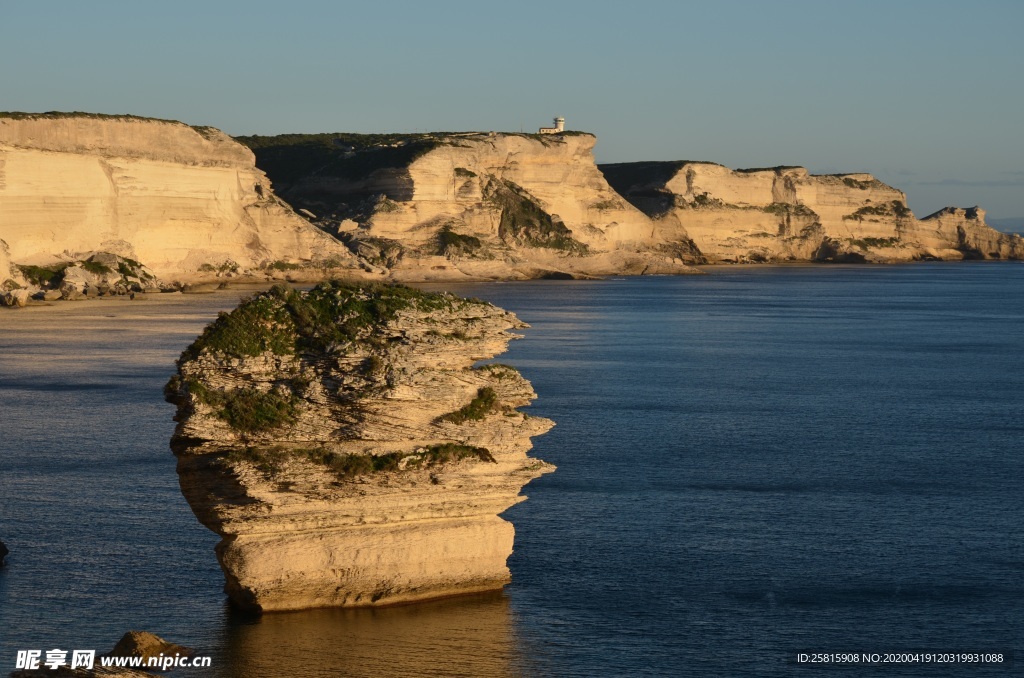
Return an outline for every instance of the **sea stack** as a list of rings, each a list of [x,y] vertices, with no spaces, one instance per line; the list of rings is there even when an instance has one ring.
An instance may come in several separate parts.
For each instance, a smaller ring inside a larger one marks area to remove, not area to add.
[[[360,286],[329,281],[305,293],[280,286],[246,300],[233,312],[223,314],[183,353],[165,394],[178,407],[173,441],[182,491],[200,521],[223,538],[215,550],[226,577],[226,592],[237,606],[258,612],[332,606],[376,606],[501,588],[511,578],[505,562],[513,546],[514,527],[497,515],[525,498],[518,493],[527,482],[555,468],[529,456],[530,438],[546,432],[554,423],[518,411],[536,397],[529,383],[511,366],[474,364],[504,352],[515,328],[526,327],[513,314],[481,301],[387,285]]]

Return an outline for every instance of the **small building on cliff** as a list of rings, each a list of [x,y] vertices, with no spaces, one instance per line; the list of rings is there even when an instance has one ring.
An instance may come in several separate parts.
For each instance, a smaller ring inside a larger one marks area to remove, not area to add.
[[[538,133],[541,134],[555,134],[563,132],[565,121],[564,117],[554,117],[554,127],[540,127]]]

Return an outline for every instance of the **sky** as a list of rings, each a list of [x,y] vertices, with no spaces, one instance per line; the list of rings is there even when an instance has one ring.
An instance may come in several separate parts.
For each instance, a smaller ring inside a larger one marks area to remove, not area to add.
[[[814,173],[867,172],[907,192],[909,205],[920,218],[947,205],[983,206],[994,219],[1020,222],[1007,230],[1024,230],[1024,3],[1016,0],[963,2],[846,1],[574,2],[338,2],[308,0],[224,2],[214,0],[50,2],[4,0],[0,5],[0,110],[129,113],[217,127],[233,135],[297,132],[534,131],[561,114],[568,127],[598,135],[597,162],[652,160],[709,160],[733,167],[804,165]]]

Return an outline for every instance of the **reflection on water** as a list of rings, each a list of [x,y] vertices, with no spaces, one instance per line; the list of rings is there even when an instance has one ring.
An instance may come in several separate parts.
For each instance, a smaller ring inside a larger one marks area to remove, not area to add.
[[[430,603],[365,610],[328,609],[250,617],[232,614],[221,641],[223,676],[233,678],[276,678],[282,676],[344,676],[348,677],[413,676],[517,676],[516,644],[508,601],[502,592],[484,595],[454,598]]]

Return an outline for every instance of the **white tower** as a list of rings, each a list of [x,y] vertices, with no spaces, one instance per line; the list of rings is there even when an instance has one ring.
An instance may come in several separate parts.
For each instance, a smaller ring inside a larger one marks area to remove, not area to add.
[[[557,134],[564,131],[565,118],[560,116],[554,118],[554,127],[543,127],[538,130],[539,134]]]

